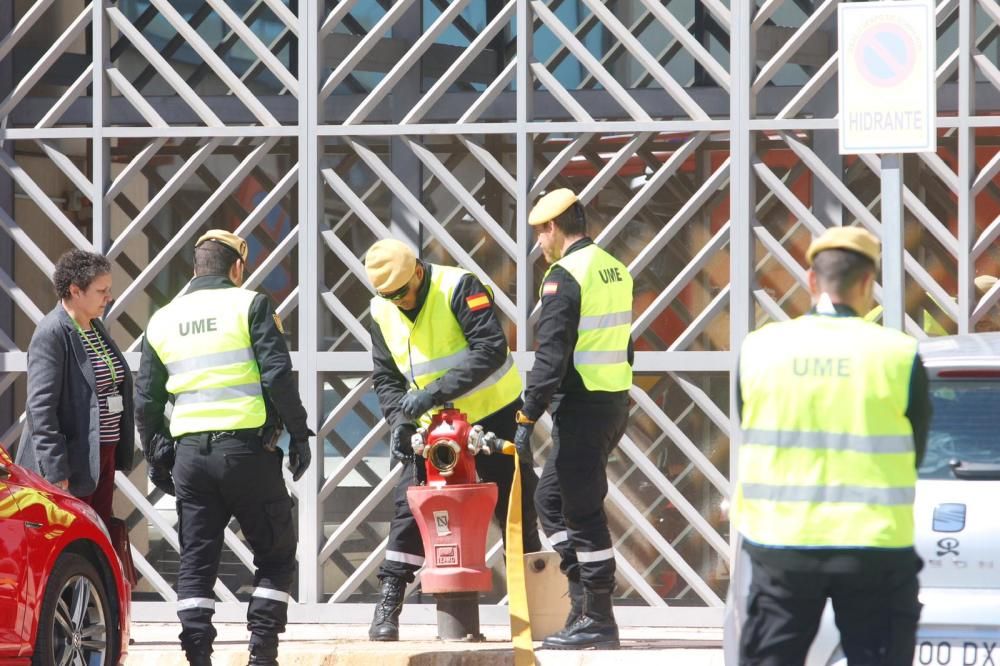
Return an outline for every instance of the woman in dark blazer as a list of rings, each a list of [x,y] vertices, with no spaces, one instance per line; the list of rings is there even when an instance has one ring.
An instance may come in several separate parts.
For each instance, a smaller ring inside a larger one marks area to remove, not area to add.
[[[104,256],[79,250],[71,250],[63,255],[56,264],[53,280],[59,303],[38,324],[28,347],[26,420],[16,458],[19,465],[37,472],[51,482],[89,503],[107,524],[111,519],[115,469],[131,470],[134,450],[133,383],[125,359],[100,320],[111,297],[111,265]]]

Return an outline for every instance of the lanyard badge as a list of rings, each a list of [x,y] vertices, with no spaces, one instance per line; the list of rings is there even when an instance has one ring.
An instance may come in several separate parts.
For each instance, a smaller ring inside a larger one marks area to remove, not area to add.
[[[84,343],[99,357],[109,370],[112,382],[111,383],[112,387],[117,386],[118,380],[112,356],[106,345],[99,331],[96,331],[96,336],[100,344],[99,348],[93,342],[74,318],[70,317],[80,336]],[[119,405],[118,409],[112,413],[123,411],[123,406]],[[109,396],[109,411],[111,408],[111,402]],[[121,402],[121,396],[115,396]]]

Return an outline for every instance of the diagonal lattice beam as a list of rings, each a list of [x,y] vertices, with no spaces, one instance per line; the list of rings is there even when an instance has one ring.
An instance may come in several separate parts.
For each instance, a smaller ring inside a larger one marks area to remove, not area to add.
[[[126,17],[115,7],[106,7],[106,14],[123,35],[136,49],[156,70],[167,83],[207,126],[214,127],[220,127],[225,125],[211,109],[180,75],[176,70]]]
[[[7,97],[0,104],[0,117],[8,116],[12,110],[32,89],[51,68],[63,53],[79,38],[90,23],[93,15],[91,3],[88,3],[83,10],[21,79]],[[17,42],[12,42],[8,48],[12,48]]]
[[[667,71],[630,31],[600,0],[583,0],[584,3],[608,30],[645,69],[649,74],[680,106],[693,120],[709,120],[709,116],[687,92]],[[603,71],[603,66],[598,63]]]
[[[382,37],[410,8],[415,0],[401,0],[390,8],[367,34],[362,38],[351,52],[345,57],[324,82],[321,88],[319,97],[320,101],[325,100],[335,89],[362,61],[378,44]]]
[[[607,499],[614,506],[623,513],[631,523],[677,572],[706,604],[712,607],[722,607],[725,603],[718,596],[665,538],[652,526],[647,518],[633,505],[619,488],[613,484],[609,484]]]
[[[433,105],[444,95],[456,80],[467,68],[478,55],[484,51],[497,34],[507,26],[514,16],[516,8],[516,0],[509,0],[506,4],[446,71],[435,82],[414,106],[410,112],[402,119],[401,124],[412,124],[422,119]]]
[[[187,244],[208,218],[232,193],[269,152],[280,137],[269,137],[247,155],[232,173],[230,173],[220,186],[182,227],[180,231],[170,240],[154,261],[147,266],[123,292],[106,314],[106,320],[113,321],[117,318],[132,299],[153,280],[159,269]],[[205,146],[209,146],[220,140],[212,139]]]
[[[681,42],[689,53],[705,70],[727,94],[730,90],[730,75],[708,51],[664,5],[658,0],[639,0],[643,7],[655,16],[658,20],[677,40]]]
[[[639,316],[634,319],[632,327],[632,335],[634,339],[640,336],[660,315],[697,274],[713,259],[715,254],[728,245],[731,221],[727,221],[696,254],[693,258]]]
[[[398,61],[365,98],[345,120],[344,124],[348,125],[362,123],[405,74],[419,64],[421,58],[434,43],[441,34],[451,26],[455,19],[464,9],[468,4],[470,0],[452,0],[446,10],[442,12],[429,28],[425,30],[403,57]]]
[[[131,238],[140,231],[158,214],[194,174],[198,167],[205,162],[222,143],[222,139],[212,139],[196,150],[167,182],[128,225],[113,243],[106,254],[109,259],[113,259],[123,251]]]
[[[73,245],[82,250],[93,251],[93,246],[80,232],[77,228],[53,202],[50,198],[28,174],[6,151],[0,150],[0,167],[9,174],[14,181],[55,225]]]
[[[109,80],[121,94],[143,118],[151,127],[166,128],[168,124],[155,109],[117,68],[111,67],[105,70]]]
[[[125,185],[141,172],[148,163],[168,141],[164,138],[158,138],[151,141],[131,159],[124,169],[118,175],[109,187],[104,199],[106,204],[110,204],[122,191]]]
[[[4,59],[10,54],[13,49],[45,13],[49,7],[53,4],[54,0],[37,0],[32,4],[30,4],[22,17],[13,27],[11,31],[0,40],[0,60]]]
[[[731,287],[727,284],[715,295],[707,306],[701,310],[694,319],[666,350],[669,352],[685,351],[715,318],[722,314],[728,305]]]
[[[209,4],[215,12],[240,39],[243,43],[267,68],[293,96],[298,97],[298,81],[283,64],[260,39],[257,34],[246,25],[225,0],[202,0]],[[290,16],[290,12],[286,11],[277,13],[285,26],[298,36],[297,21],[288,22],[285,18]],[[272,0],[268,0],[268,5],[275,4]]]
[[[597,236],[594,240],[603,247],[607,246],[635,216],[644,208],[655,193],[669,180],[675,176],[683,164],[707,138],[709,134],[700,132],[695,134],[673,152],[669,158],[649,177],[644,185],[628,203],[623,207]]]
[[[629,390],[629,395],[640,410],[654,422],[695,467],[715,488],[724,497],[729,497],[732,492],[732,487],[726,478],[705,454],[663,410],[647,393],[634,384]],[[724,556],[729,557],[729,546],[721,540],[712,545]],[[637,446],[633,453],[639,451]],[[635,460],[636,456],[629,455]]]
[[[761,69],[752,86],[752,94],[760,94],[764,87],[791,58],[799,48],[808,41],[824,22],[825,23],[836,10],[839,0],[825,0],[806,20]]]
[[[532,8],[535,13],[549,29],[557,39],[565,45],[579,62],[599,81],[608,93],[634,120],[641,121],[653,120],[643,108],[625,89],[610,72],[604,68],[585,45],[541,2],[532,0]]]
[[[395,465],[386,475],[383,479],[341,524],[327,540],[322,547],[318,556],[320,561],[326,560],[336,550],[341,546],[348,536],[352,534],[366,517],[374,510],[383,499],[391,494],[402,473],[403,465]]]
[[[69,108],[86,90],[93,80],[93,63],[88,63],[85,69],[77,78],[63,93],[56,102],[34,127],[38,129],[48,128],[55,125]]]
[[[150,0],[167,22],[205,62],[257,119],[264,126],[277,127],[279,123],[262,102],[229,67],[213,49],[167,0]]]
[[[76,165],[70,157],[57,147],[52,141],[38,140],[37,144],[49,159],[68,180],[86,197],[91,201],[95,200],[93,183]]]
[[[517,261],[517,249],[515,243],[484,207],[469,193],[450,170],[429,150],[415,141],[407,139],[406,143],[425,167],[433,174],[444,187],[484,229],[489,235],[511,259]]]
[[[657,232],[655,236],[644,246],[628,266],[630,274],[637,277],[699,210],[729,182],[730,161],[728,157],[702,184],[694,194]]]
[[[957,258],[959,254],[958,242],[954,235],[938,220],[916,193],[904,184],[903,191],[903,198],[905,207],[921,224],[925,229],[931,233],[952,256]],[[858,156],[877,177],[881,178],[881,165],[877,156],[869,154],[864,154]]]

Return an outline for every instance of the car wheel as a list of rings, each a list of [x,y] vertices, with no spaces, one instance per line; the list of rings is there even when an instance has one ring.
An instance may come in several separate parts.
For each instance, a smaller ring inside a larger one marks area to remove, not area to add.
[[[112,619],[112,610],[102,579],[93,564],[79,554],[65,553],[58,558],[47,584],[38,626],[33,663],[37,666],[103,666],[111,663],[116,628]]]

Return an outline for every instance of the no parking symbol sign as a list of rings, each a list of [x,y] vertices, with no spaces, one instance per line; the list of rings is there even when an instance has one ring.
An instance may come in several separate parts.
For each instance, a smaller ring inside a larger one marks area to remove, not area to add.
[[[839,73],[840,154],[924,152],[936,150],[935,15],[931,0],[901,0],[888,2],[863,2],[840,4],[838,9]]]

